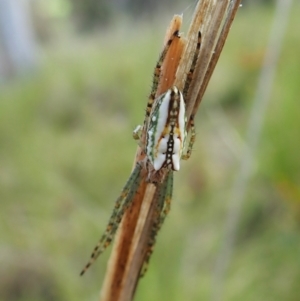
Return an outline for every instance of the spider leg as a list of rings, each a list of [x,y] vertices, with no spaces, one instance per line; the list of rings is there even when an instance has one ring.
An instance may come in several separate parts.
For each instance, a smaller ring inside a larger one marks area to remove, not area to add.
[[[188,71],[183,91],[183,96],[185,100],[186,102],[187,100],[189,95],[189,90],[193,77],[194,71],[196,66],[200,51],[201,47],[201,33],[199,30],[198,34],[198,38],[196,48],[194,54],[189,72]],[[187,125],[186,128],[189,129],[190,135],[189,142],[186,151],[186,153],[181,156],[181,159],[186,160],[190,158],[193,146],[195,141],[196,135],[194,119],[194,115],[191,115]]]
[[[161,70],[161,68],[167,53],[175,37],[179,37],[179,33],[177,29],[170,38],[166,44],[162,52],[161,53],[157,62],[154,70],[153,81],[150,95],[149,96],[146,111],[145,125],[146,124],[148,123],[148,119],[152,110],[152,106],[154,102],[160,78]]]
[[[191,66],[186,78],[183,90],[183,96],[185,100],[187,99],[190,85],[193,78],[194,71],[196,66],[200,51],[201,45],[201,33],[199,30],[198,35],[197,43],[196,47],[192,61]]]
[[[104,233],[95,247],[88,262],[81,272],[80,275],[82,276],[86,271],[94,262],[98,257],[110,244],[113,239],[119,225],[126,210],[129,206],[140,184],[141,180],[140,174],[142,167],[140,164],[137,164],[135,168],[124,187],[120,195],[116,201],[112,214],[109,220],[108,224]]]
[[[157,201],[155,211],[155,217],[153,222],[149,239],[148,244],[147,250],[144,262],[140,273],[140,277],[144,276],[148,268],[150,258],[153,252],[156,240],[156,236],[158,232],[163,224],[166,217],[170,210],[173,188],[173,171],[170,171],[166,177],[163,183],[158,184],[157,190],[155,198]]]
[[[133,139],[136,140],[138,140],[138,144],[141,148],[142,146],[142,144],[140,138],[141,140],[141,135],[143,127],[140,125],[138,125],[133,131],[132,136],[133,134]]]
[[[196,133],[194,120],[194,116],[192,114],[189,120],[189,123],[187,128],[190,128],[190,134],[189,141],[188,145],[186,149],[186,153],[181,156],[181,159],[186,160],[188,160],[190,158],[192,151],[194,143],[196,139]]]

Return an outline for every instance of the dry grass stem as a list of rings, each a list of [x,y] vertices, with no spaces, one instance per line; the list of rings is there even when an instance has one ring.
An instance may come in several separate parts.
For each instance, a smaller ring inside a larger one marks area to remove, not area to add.
[[[125,213],[118,232],[116,236],[111,256],[109,261],[106,275],[102,289],[100,300],[104,301],[121,300],[132,300],[133,295],[139,278],[139,274],[145,258],[147,247],[149,234],[152,224],[152,217],[154,213],[154,197],[156,190],[155,185],[146,182],[146,174],[142,185],[144,189],[140,189],[135,198],[129,210]],[[172,44],[167,55],[162,69],[165,70],[164,66],[168,66],[168,72],[162,71],[161,78],[157,93],[158,95],[162,93],[172,84],[171,80],[174,80],[183,47],[181,39],[176,39]],[[166,36],[167,40],[175,31],[180,29],[182,21],[180,16],[174,16],[168,29]],[[134,165],[138,162],[144,159],[144,153],[138,147]],[[144,132],[142,137],[145,137]]]
[[[156,96],[161,94],[175,84],[181,90],[190,67],[197,41],[198,32],[201,31],[203,40],[199,57],[195,70],[187,105],[187,119],[196,112],[226,39],[232,21],[239,5],[240,1],[219,1],[203,0],[197,5],[187,38],[182,37],[174,39],[163,64],[159,85]],[[128,301],[132,300],[147,251],[148,241],[155,214],[155,198],[156,186],[146,181],[147,175],[145,170],[142,182],[135,196],[131,206],[125,214],[116,237],[115,242],[109,262],[101,294],[101,301]],[[179,15],[174,17],[167,31],[165,42],[169,39],[176,30],[180,30],[182,19]],[[144,159],[145,155],[139,147],[134,164]],[[145,141],[145,133],[142,133],[142,142]]]

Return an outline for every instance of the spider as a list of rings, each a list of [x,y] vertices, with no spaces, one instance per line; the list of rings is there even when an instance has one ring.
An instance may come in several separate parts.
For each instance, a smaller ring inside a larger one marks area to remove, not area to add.
[[[147,105],[145,119],[143,127],[139,126],[134,130],[133,135],[134,139],[139,140],[139,143],[146,155],[146,164],[143,162],[138,162],[117,200],[105,231],[92,252],[90,259],[79,275],[83,275],[90,266],[97,258],[110,244],[113,239],[124,214],[130,205],[143,179],[142,172],[143,168],[148,169],[148,181],[153,182],[156,186],[156,191],[154,197],[156,201],[153,221],[144,263],[140,275],[143,276],[147,269],[147,266],[154,247],[156,235],[163,223],[165,218],[169,211],[172,197],[173,183],[173,171],[178,171],[180,168],[180,159],[186,160],[190,157],[195,137],[194,117],[192,115],[187,123],[185,112],[185,105],[189,95],[189,89],[200,50],[201,42],[201,34],[199,31],[196,48],[193,57],[189,72],[188,71],[182,92],[174,85],[164,93],[156,98],[156,95],[160,78],[162,64],[173,40],[180,37],[178,31],[175,31],[165,46],[159,57],[158,61],[154,70],[153,82]],[[185,151],[185,147],[187,134],[186,130],[188,124],[191,132],[190,136],[190,140]],[[165,170],[165,176],[159,181],[152,175]],[[142,142],[141,133],[144,130],[146,135],[145,143]]]
[[[155,171],[159,171],[166,168],[170,170],[178,171],[180,168],[180,159],[186,160],[190,157],[193,145],[195,141],[195,133],[194,118],[192,115],[189,120],[190,136],[190,140],[185,150],[185,145],[187,134],[186,129],[188,125],[185,114],[185,107],[189,94],[189,89],[199,54],[201,43],[201,34],[199,31],[197,45],[193,57],[190,69],[187,75],[182,92],[174,85],[164,93],[156,98],[156,95],[160,78],[162,64],[173,40],[179,37],[178,31],[175,31],[167,43],[159,58],[154,71],[153,82],[151,92],[148,100],[145,119],[143,127],[139,126],[134,130],[133,135],[134,139],[140,140],[140,145],[146,154],[148,159],[151,163]],[[146,142],[143,144],[141,137],[142,129],[146,134]]]

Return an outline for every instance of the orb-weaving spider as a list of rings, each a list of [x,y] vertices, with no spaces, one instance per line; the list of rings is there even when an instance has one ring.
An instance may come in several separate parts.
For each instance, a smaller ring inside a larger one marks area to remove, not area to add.
[[[155,68],[152,87],[147,106],[144,126],[144,130],[146,134],[146,142],[144,146],[139,134],[142,130],[141,126],[137,127],[133,134],[135,139],[140,139],[140,143],[153,167],[155,171],[159,171],[164,168],[177,171],[180,169],[180,159],[187,160],[191,154],[193,144],[195,140],[195,136],[194,115],[189,118],[190,140],[187,147],[185,148],[187,122],[185,114],[185,107],[188,100],[189,93],[189,89],[199,54],[201,43],[201,34],[199,31],[197,45],[193,57],[190,69],[187,74],[182,93],[175,85],[159,96],[155,98],[160,80],[161,68],[167,53],[173,40],[179,38],[178,31],[175,31],[167,43],[159,58]]]
[[[162,64],[173,40],[180,37],[176,30],[165,46],[155,67],[151,92],[148,100],[143,130],[145,131],[146,136],[145,143],[142,142],[139,135],[142,129],[141,125],[134,131],[133,135],[135,139],[140,139],[141,146],[146,155],[147,165],[142,162],[138,162],[115,204],[113,211],[105,231],[101,238],[95,247],[88,262],[79,275],[83,275],[90,266],[97,258],[110,244],[126,211],[131,204],[134,197],[142,182],[142,171],[145,167],[149,172],[149,161],[154,171],[157,172],[163,169],[167,169],[166,177],[161,181],[155,182],[156,188],[155,196],[156,200],[155,215],[149,239],[148,246],[143,269],[141,275],[145,272],[155,241],[156,235],[170,209],[170,204],[172,196],[173,178],[173,170],[179,170],[180,166],[180,159],[187,159],[190,157],[193,144],[195,140],[194,116],[191,116],[188,123],[185,116],[185,105],[189,95],[189,89],[199,54],[201,42],[201,34],[199,31],[197,45],[193,57],[190,69],[187,74],[182,93],[175,85],[156,99],[156,94],[160,78]],[[185,154],[183,154],[187,134],[186,132],[187,124],[191,130],[190,140]],[[148,181],[152,180],[148,175]]]

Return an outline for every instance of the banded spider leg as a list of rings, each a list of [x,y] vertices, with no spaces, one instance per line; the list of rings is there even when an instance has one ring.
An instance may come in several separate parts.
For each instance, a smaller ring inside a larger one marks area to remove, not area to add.
[[[155,201],[155,208],[154,217],[151,229],[150,238],[149,236],[148,244],[144,261],[140,274],[140,278],[144,276],[148,268],[150,258],[153,252],[154,247],[156,240],[156,236],[162,225],[166,217],[170,210],[173,188],[173,171],[169,171],[162,183],[157,183],[157,189],[154,197]]]
[[[106,229],[104,233],[95,247],[91,255],[90,259],[83,269],[80,274],[82,276],[87,270],[95,261],[98,257],[110,244],[114,237],[116,232],[125,212],[130,205],[141,183],[142,178],[141,176],[142,164],[137,163],[135,167],[123,189],[120,195],[117,199],[111,216],[107,225]]]
[[[194,53],[191,66],[189,71],[187,75],[183,90],[183,96],[185,100],[186,103],[189,98],[189,89],[193,78],[194,70],[195,70],[199,55],[201,47],[201,43],[202,37],[200,30],[198,33],[196,49]],[[194,116],[193,113],[190,117],[188,122],[186,126],[186,129],[190,129],[190,136],[188,145],[186,149],[186,152],[182,157],[183,160],[187,160],[190,158],[192,150],[196,137],[196,133],[194,120]]]
[[[155,102],[155,98],[160,79],[161,69],[163,63],[165,59],[167,53],[172,43],[175,38],[180,38],[179,36],[179,32],[176,30],[172,35],[166,44],[163,50],[160,55],[155,67],[153,75],[153,79],[152,84],[150,95],[149,94],[147,105],[145,118],[144,122],[144,129],[146,130],[148,125],[149,119],[149,117],[152,111],[152,107],[154,102]],[[133,138],[136,140],[140,140],[140,135],[143,129],[142,125],[138,125],[134,131],[133,132]]]

